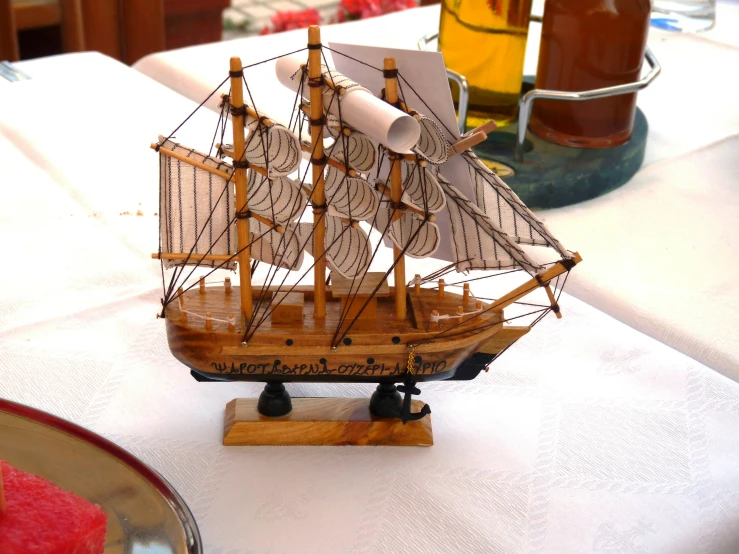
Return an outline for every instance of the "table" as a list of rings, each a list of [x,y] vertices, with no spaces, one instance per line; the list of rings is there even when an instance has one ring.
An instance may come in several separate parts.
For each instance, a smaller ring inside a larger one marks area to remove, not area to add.
[[[422,398],[432,406],[435,444],[432,448],[228,448],[221,446],[224,405],[234,397],[256,397],[262,385],[243,383],[197,383],[168,352],[162,321],[156,319],[161,284],[158,264],[148,258],[156,247],[157,159],[148,147],[154,136],[194,108],[193,102],[110,59],[96,54],[64,55],[20,66],[35,79],[0,87],[0,176],[5,196],[0,206],[0,237],[6,259],[0,289],[0,396],[51,412],[88,427],[127,448],[164,475],[186,499],[199,524],[208,553],[283,552],[696,552],[729,553],[739,550],[739,384],[565,293],[561,299],[563,320],[550,316],[474,381],[424,384]],[[372,385],[288,385],[293,396],[370,396]],[[212,127],[197,114],[192,121],[193,130]],[[39,110],[51,100],[58,109]],[[187,129],[177,139],[187,141]]]
[[[653,85],[640,93],[638,103],[649,121],[649,135],[643,168],[625,187],[592,201],[539,213],[552,231],[567,247],[580,251],[585,261],[571,277],[568,292],[684,353],[739,381],[739,344],[735,330],[739,311],[739,244],[733,231],[739,218],[739,192],[734,184],[739,176],[739,165],[734,156],[739,125],[735,96],[739,78],[733,69],[739,58],[739,41],[731,30],[739,24],[739,5],[727,1],[718,3],[716,29],[698,36],[650,29],[649,45],[664,69]],[[238,53],[246,65],[305,46],[305,30],[250,38],[155,54],[139,61],[134,67],[194,101],[201,101],[223,77],[227,58]],[[438,5],[322,29],[324,44],[333,41],[416,49],[417,38],[438,29]],[[255,100],[267,113],[280,113],[280,104],[292,105],[282,91],[264,87],[254,90]],[[532,23],[525,65],[526,74],[535,74],[540,26]],[[272,68],[266,63],[255,76],[270,80]]]

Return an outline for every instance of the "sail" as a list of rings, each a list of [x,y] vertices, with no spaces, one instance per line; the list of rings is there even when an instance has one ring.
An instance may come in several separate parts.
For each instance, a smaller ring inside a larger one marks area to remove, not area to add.
[[[414,116],[420,125],[420,135],[415,145],[411,150],[425,160],[436,165],[442,164],[447,161],[449,153],[449,145],[442,130],[434,120],[413,110],[409,110],[410,115]],[[370,171],[374,164],[374,154],[375,144],[368,136],[353,129],[344,122],[341,122],[338,116],[331,113],[326,113],[327,120],[326,129],[329,135],[335,139],[340,136],[342,127],[347,128],[352,131],[348,138],[355,140],[350,141],[350,157],[363,158],[368,157],[372,149],[373,164],[366,164],[367,170],[355,165],[351,166],[359,171]],[[333,72],[334,80],[340,83],[350,83],[355,86],[359,86],[339,73]],[[341,162],[344,158],[337,157]],[[304,103],[309,107],[309,102]]]
[[[326,228],[324,243],[326,250],[325,256],[328,267],[333,271],[346,278],[353,278],[364,273],[368,270],[372,251],[367,234],[363,229],[347,225],[338,218],[328,216],[324,217]],[[299,241],[306,252],[313,254],[313,223],[300,223],[298,233],[300,237]]]
[[[343,217],[354,220],[365,220],[373,217],[377,210],[379,201],[372,185],[363,179],[356,177],[351,177],[328,165],[325,176],[325,196],[330,207]]]
[[[450,217],[452,232],[451,240],[454,259],[458,271],[467,271],[473,269],[487,270],[513,268],[519,266],[532,275],[541,269],[536,263],[531,260],[505,232],[472,201],[467,198],[442,176],[438,175],[439,182],[447,196],[447,207]]]
[[[282,268],[290,270],[298,270],[303,263],[303,253],[297,230],[297,224],[287,224],[282,235],[268,226],[252,218],[250,222],[251,248],[251,258]]]
[[[523,244],[552,247],[563,257],[568,258],[572,256],[548,230],[545,226],[525,205],[511,189],[490,169],[481,162],[474,153],[469,150],[461,153],[467,163],[474,188],[476,204],[496,225],[518,243]]]
[[[246,159],[249,163],[268,169],[268,176],[272,179],[287,175],[298,169],[302,156],[300,141],[298,137],[284,126],[274,123],[269,127],[248,116],[247,123],[249,134],[246,140]]]
[[[278,177],[271,180],[252,170],[247,170],[248,206],[250,211],[269,219],[277,224],[283,224],[299,217],[305,207],[306,199],[298,183],[286,177]]]
[[[321,69],[323,81],[322,96],[324,114],[340,116],[343,122],[353,129],[357,129],[375,141],[397,152],[406,152],[418,142],[420,127],[417,121],[411,116],[376,97],[367,89],[354,81],[323,65]],[[294,92],[297,87],[304,99],[310,97],[310,92],[303,55],[295,54],[279,58],[274,66],[279,81]]]
[[[447,161],[449,152],[448,148],[448,144],[442,131],[436,122],[425,116],[418,114],[418,120],[421,131],[419,139],[416,145],[412,150],[425,160],[433,164],[442,164]]]
[[[414,163],[402,163],[403,183],[403,190],[402,201],[408,203],[424,212],[428,212],[435,213],[443,209],[446,204],[446,200],[443,192],[436,178],[431,171]]]
[[[219,160],[160,137],[160,225],[162,257],[167,268],[185,264],[192,265],[196,264],[234,269],[236,260],[224,264],[220,261],[202,260],[202,255],[233,256],[237,250],[234,193],[229,179],[165,154],[165,149],[187,157],[190,161],[208,166],[225,176],[232,173],[231,166]],[[167,257],[167,254],[192,254],[189,260]]]
[[[335,139],[337,138],[341,131],[342,126],[342,122],[340,121],[339,117],[331,113],[325,113],[326,121],[325,128],[329,136]],[[308,100],[304,100],[303,104],[306,109],[304,110],[305,114],[309,114],[310,103]],[[346,122],[343,122],[343,126],[349,128],[346,124]],[[357,130],[351,129],[354,133]]]
[[[348,151],[348,161],[349,167],[357,171],[365,173],[370,172],[375,166],[377,159],[376,143],[367,135],[352,128],[344,122],[342,123],[337,116],[327,112],[325,129],[326,135],[334,139],[334,144],[325,148],[327,155],[343,164],[347,163],[344,154],[344,149]],[[310,102],[304,101],[304,108],[309,112]],[[341,129],[347,130],[350,134],[346,135]],[[303,143],[310,149],[310,142]]]
[[[406,248],[405,255],[415,258],[425,258],[433,255],[440,243],[440,232],[438,226],[433,222],[426,220],[412,212],[405,212],[388,226],[388,222],[393,215],[394,210],[390,207],[386,208],[382,207],[379,211],[374,225],[382,234],[387,228],[387,234],[391,241],[400,249]]]
[[[351,278],[366,272],[369,267],[371,248],[368,237],[365,231],[359,227],[352,227],[345,224],[335,217],[326,217],[326,233],[325,238],[327,262],[330,268],[346,278]]]
[[[336,143],[326,150],[330,153],[330,157],[344,164],[348,162],[350,168],[363,172],[368,172],[372,170],[376,162],[376,148],[374,142],[367,136],[360,132],[354,131],[348,137],[342,133],[336,133]],[[344,154],[345,149],[348,154],[348,161]]]

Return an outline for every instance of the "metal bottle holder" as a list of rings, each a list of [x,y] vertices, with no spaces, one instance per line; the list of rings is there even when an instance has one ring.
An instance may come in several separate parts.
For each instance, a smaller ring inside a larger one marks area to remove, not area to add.
[[[594,198],[620,186],[630,179],[640,167],[643,160],[648,126],[644,114],[637,107],[632,138],[622,145],[601,149],[576,148],[554,144],[527,132],[528,125],[534,101],[541,99],[568,101],[582,101],[638,92],[650,85],[661,71],[661,65],[647,46],[644,57],[650,68],[649,72],[637,82],[578,92],[536,89],[532,88],[524,93],[520,99],[518,121],[491,134],[487,141],[475,148],[475,152],[494,170],[498,171],[528,206],[541,209],[558,207]],[[447,69],[448,78],[459,85],[458,119],[460,134],[465,134],[469,99],[469,86],[465,76]],[[429,44],[438,38],[438,31],[420,38],[417,44],[420,50],[429,51]],[[532,16],[531,21],[542,21],[540,16]]]

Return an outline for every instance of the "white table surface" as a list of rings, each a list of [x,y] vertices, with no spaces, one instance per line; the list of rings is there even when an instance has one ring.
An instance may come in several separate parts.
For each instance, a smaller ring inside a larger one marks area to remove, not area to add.
[[[192,110],[192,102],[112,60],[96,54],[78,54],[36,61],[33,80],[0,89],[0,238],[5,254],[0,290],[0,396],[46,410],[97,431],[142,458],[175,485],[193,510],[209,554],[284,552],[316,553],[475,552],[587,552],[736,553],[739,547],[739,384],[566,294],[560,299],[565,318],[548,317],[477,380],[422,385],[423,399],[432,406],[435,444],[432,448],[308,447],[257,448],[221,446],[224,404],[233,398],[258,395],[261,384],[197,383],[168,352],[163,323],[155,318],[161,289],[158,263],[149,259],[157,238],[157,159],[147,145],[175,117]],[[372,385],[289,385],[293,396],[370,396]],[[41,110],[50,103],[59,109]]]
[[[739,38],[739,2],[718,2],[716,28],[700,35],[650,30],[649,45],[664,69],[654,83],[639,94],[638,103],[648,118],[649,134],[644,164],[637,176],[617,191],[595,200],[540,214],[554,234],[569,248],[580,252],[586,261],[573,272],[569,292],[637,329],[652,336],[739,381],[739,343],[735,329],[739,323],[739,245],[735,232],[739,218],[739,163],[735,155],[739,125],[739,108],[736,91],[739,87]],[[134,64],[136,69],[199,103],[223,78],[228,57],[238,54],[245,65],[304,47],[306,40],[304,29],[286,33],[204,45],[150,55]],[[414,48],[418,37],[438,29],[438,5],[321,29],[324,45],[332,41]],[[273,68],[267,63],[252,73],[254,98],[261,110],[286,120],[282,105],[292,106],[292,98],[272,79]],[[541,25],[532,23],[524,68],[529,75],[535,73]]]

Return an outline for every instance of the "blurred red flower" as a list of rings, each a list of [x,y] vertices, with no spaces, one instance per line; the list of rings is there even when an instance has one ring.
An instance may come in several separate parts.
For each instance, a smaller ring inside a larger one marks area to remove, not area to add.
[[[316,8],[308,8],[301,11],[278,11],[271,19],[272,27],[265,26],[259,34],[263,35],[308,27],[312,25],[318,25],[321,21],[321,17]]]
[[[337,13],[336,20],[339,22],[349,21],[368,18],[380,15],[412,8],[418,6],[417,0],[341,0]]]

